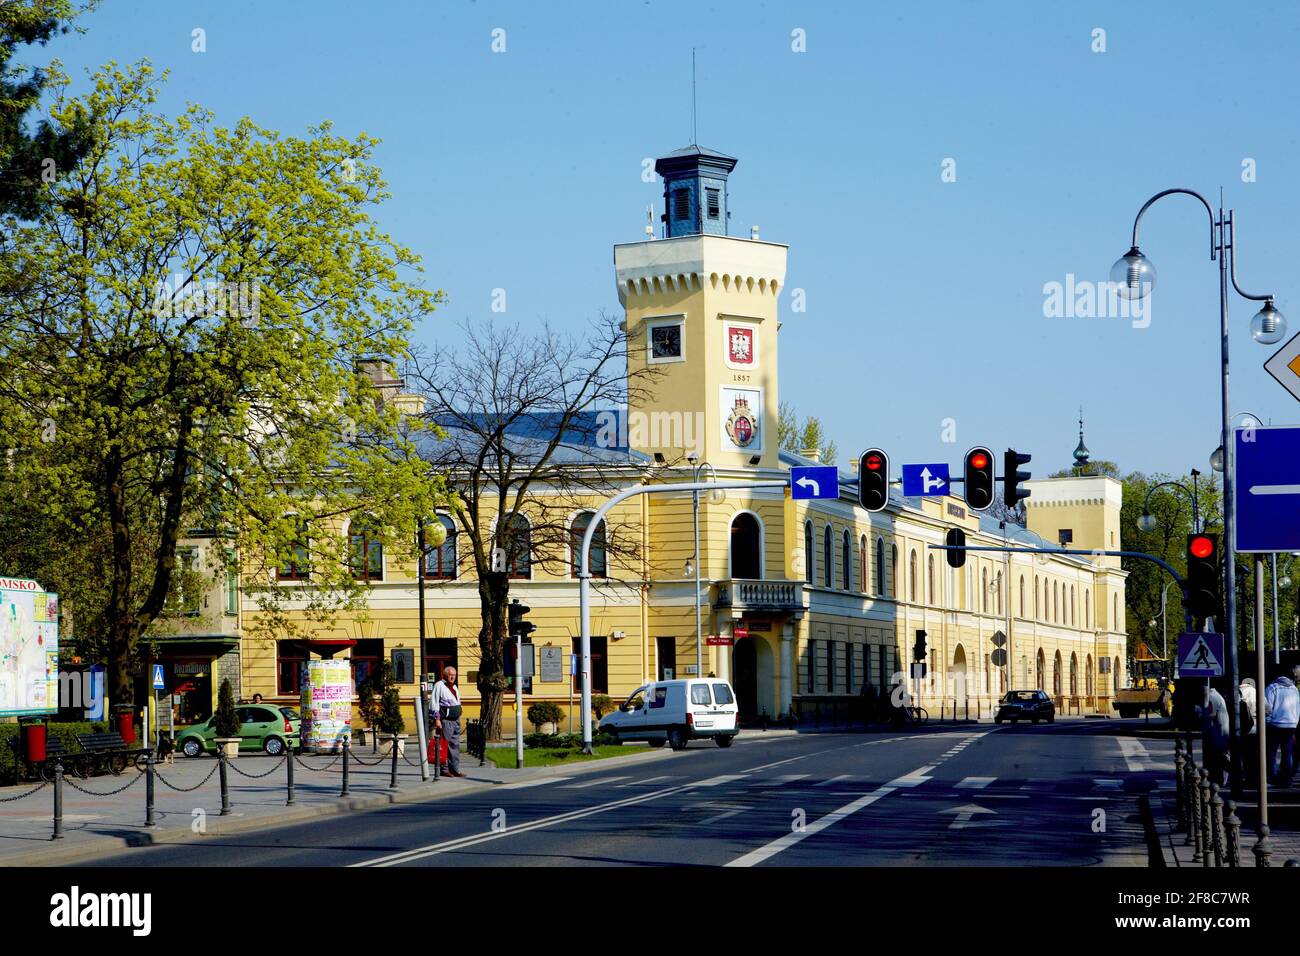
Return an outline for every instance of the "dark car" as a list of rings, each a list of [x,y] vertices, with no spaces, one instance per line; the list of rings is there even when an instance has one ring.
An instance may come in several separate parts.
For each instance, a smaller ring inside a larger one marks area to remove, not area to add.
[[[1055,711],[1054,703],[1043,690],[1014,690],[1007,693],[1001,701],[995,715],[995,723],[1001,724],[1005,719],[1013,723],[1022,720],[1029,720],[1036,724],[1040,719],[1050,723],[1054,721]]]

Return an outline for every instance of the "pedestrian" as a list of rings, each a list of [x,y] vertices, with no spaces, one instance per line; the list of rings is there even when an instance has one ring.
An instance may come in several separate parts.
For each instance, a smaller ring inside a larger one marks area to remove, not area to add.
[[[1201,720],[1203,753],[1204,762],[1211,782],[1223,786],[1229,738],[1228,707],[1223,697],[1217,689],[1211,686],[1208,690],[1205,704],[1199,708]]]
[[[454,667],[449,666],[443,669],[443,678],[433,686],[430,703],[430,716],[432,717],[436,735],[446,741],[447,753],[445,768],[440,771],[449,777],[462,777],[459,767],[460,720],[462,709],[456,684],[457,672]]]
[[[1300,693],[1294,681],[1300,676],[1300,664],[1290,668],[1290,674],[1280,674],[1266,689],[1266,729],[1268,752],[1268,769],[1270,780],[1282,786],[1289,786],[1295,773],[1294,744],[1297,723],[1300,718]],[[1275,772],[1274,763],[1280,750],[1280,761]]]
[[[1238,719],[1243,748],[1242,763],[1247,781],[1258,779],[1258,722],[1256,713],[1257,705],[1257,687],[1253,678],[1243,678],[1239,687],[1241,698]]]
[[[255,693],[252,698],[252,704],[261,704],[263,701],[263,696],[259,693]]]

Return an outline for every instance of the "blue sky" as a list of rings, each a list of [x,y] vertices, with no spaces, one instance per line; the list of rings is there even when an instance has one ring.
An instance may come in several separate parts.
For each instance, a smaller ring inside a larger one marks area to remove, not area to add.
[[[1105,280],[1111,263],[1127,249],[1133,215],[1148,195],[1172,185],[1196,188],[1238,211],[1239,280],[1249,291],[1272,292],[1300,332],[1300,165],[1296,108],[1300,8],[1290,3],[979,3],[934,4],[665,2],[353,2],[309,0],[105,0],[81,36],[62,37],[48,49],[74,71],[147,57],[172,73],[161,104],[172,111],[197,100],[231,126],[242,114],[293,135],[326,118],[343,134],[366,132],[384,140],[377,156],[394,194],[380,216],[385,229],[424,256],[429,282],[450,295],[419,335],[453,339],[458,322],[489,319],[492,289],[507,289],[508,319],[526,327],[545,319],[573,329],[601,311],[618,312],[610,246],[642,238],[646,204],[661,212],[662,186],[641,181],[642,161],[690,142],[690,47],[698,48],[699,142],[740,158],[731,180],[732,232],[790,244],[789,272],[782,300],[781,397],[822,420],[846,457],[871,444],[886,447],[896,461],[957,461],[972,443],[1029,451],[1037,476],[1068,463],[1083,403],[1090,449],[1128,469],[1179,471],[1201,467],[1218,441],[1217,279],[1204,210],[1188,198],[1167,198],[1144,219],[1142,246],[1160,272],[1147,329],[1118,318],[1046,318],[1044,283]],[[1296,402],[1261,369],[1271,351],[1249,338],[1250,302],[1232,301],[1233,405],[1279,424],[1300,420]],[[195,27],[206,30],[207,53],[190,51]],[[805,289],[807,311],[790,312],[793,289]],[[492,53],[492,30],[504,29],[506,52]],[[946,159],[955,160],[956,182],[940,181]],[[794,30],[805,31],[806,53],[791,50]],[[949,417],[956,422],[956,444],[941,441]],[[1092,52],[1096,28],[1105,30],[1105,53]],[[1256,182],[1241,181],[1245,160],[1254,160]]]

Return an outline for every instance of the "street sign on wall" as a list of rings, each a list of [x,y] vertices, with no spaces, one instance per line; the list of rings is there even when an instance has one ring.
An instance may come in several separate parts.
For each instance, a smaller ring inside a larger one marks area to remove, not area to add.
[[[1236,461],[1234,494],[1237,516],[1234,544],[1236,551],[1262,553],[1300,550],[1300,426],[1262,426],[1235,429],[1234,436]]]

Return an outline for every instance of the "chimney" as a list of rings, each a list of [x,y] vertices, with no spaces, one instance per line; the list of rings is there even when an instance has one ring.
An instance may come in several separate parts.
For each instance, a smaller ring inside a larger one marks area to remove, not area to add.
[[[821,450],[818,448],[812,447],[814,448],[805,448],[800,451],[801,456],[815,462],[820,462],[821,454]]]

